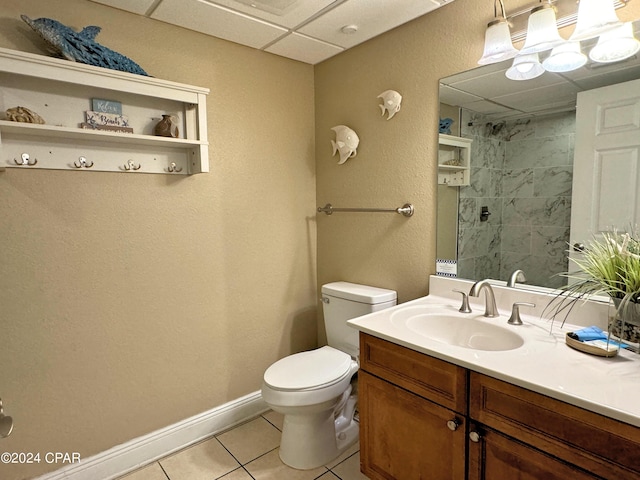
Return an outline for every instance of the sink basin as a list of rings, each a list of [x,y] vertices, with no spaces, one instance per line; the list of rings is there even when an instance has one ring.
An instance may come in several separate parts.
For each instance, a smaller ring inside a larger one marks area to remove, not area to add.
[[[524,343],[523,338],[509,329],[467,316],[440,311],[430,308],[413,307],[396,311],[391,317],[391,321],[397,326],[406,328],[414,333],[442,343],[470,349],[489,351],[502,351],[511,350],[521,347]]]

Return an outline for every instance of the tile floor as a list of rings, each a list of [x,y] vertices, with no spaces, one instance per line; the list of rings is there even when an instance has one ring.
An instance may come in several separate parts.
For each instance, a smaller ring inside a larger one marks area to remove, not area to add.
[[[368,480],[359,470],[359,444],[355,445],[340,457],[326,465],[313,470],[302,471],[290,468],[282,463],[278,454],[282,424],[282,415],[270,411],[256,418],[168,456],[120,478],[120,480],[269,480]]]

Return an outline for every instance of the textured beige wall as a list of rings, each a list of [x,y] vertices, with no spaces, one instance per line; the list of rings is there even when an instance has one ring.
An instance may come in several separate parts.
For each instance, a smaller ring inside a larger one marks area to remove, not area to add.
[[[211,88],[208,109],[211,173],[181,178],[157,175],[11,169],[0,175],[0,393],[7,413],[15,418],[15,432],[1,443],[0,451],[47,452],[80,452],[83,458],[258,390],[266,367],[279,357],[316,346],[316,256],[313,67],[82,0],[3,0],[0,10],[0,47],[45,54],[36,35],[18,16],[51,17],[75,28],[96,24],[103,27],[99,42],[134,59],[155,77]],[[26,478],[56,467],[52,465],[0,466],[2,480]]]
[[[401,302],[427,294],[428,274],[434,273],[436,212],[436,166],[438,123],[438,78],[472,67],[481,53],[485,22],[488,1],[457,0],[450,4],[316,66],[315,73],[316,95],[316,151],[318,204],[331,203],[335,206],[364,207],[396,207],[410,201],[415,207],[415,216],[408,218],[393,214],[339,214],[318,218],[318,283],[339,279],[396,289]],[[333,133],[328,129],[337,124],[347,124],[359,134],[360,142],[357,156],[341,166],[331,154],[330,141]],[[378,94],[388,89],[395,89],[403,95],[402,110],[389,121],[380,115]]]
[[[396,215],[344,213],[318,217],[318,284],[339,279],[397,289],[401,302],[425,295],[428,289],[428,275],[435,272],[436,212],[436,173],[438,122],[438,79],[475,67],[482,54],[486,24],[493,18],[493,0],[456,0],[437,10],[317,65],[315,70],[317,197],[319,206],[330,202],[337,207],[398,207],[407,201],[415,204],[415,215],[409,219]],[[337,165],[336,157],[331,157],[331,126],[345,123],[358,133],[361,141],[357,156],[343,165]],[[377,95],[388,89],[398,90],[403,96],[402,109],[390,122],[380,116]],[[617,14],[623,22],[640,18],[640,4],[631,2]],[[506,1],[509,13],[534,2],[525,0]],[[566,38],[574,30],[572,25],[560,33]],[[319,336],[323,338],[324,332],[320,327]]]

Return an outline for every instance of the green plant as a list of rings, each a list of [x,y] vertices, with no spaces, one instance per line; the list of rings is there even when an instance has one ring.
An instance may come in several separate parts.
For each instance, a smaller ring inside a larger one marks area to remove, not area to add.
[[[563,315],[563,322],[576,304],[576,300],[585,300],[591,296],[599,294],[604,294],[615,299],[620,299],[619,305],[623,306],[629,302],[640,303],[640,240],[635,229],[630,233],[620,233],[616,231],[602,233],[602,239],[592,241],[580,258],[569,258],[579,269],[574,272],[567,272],[560,275],[569,279],[568,285],[562,288],[560,292],[550,301],[544,311],[551,310],[554,319],[559,315]]]

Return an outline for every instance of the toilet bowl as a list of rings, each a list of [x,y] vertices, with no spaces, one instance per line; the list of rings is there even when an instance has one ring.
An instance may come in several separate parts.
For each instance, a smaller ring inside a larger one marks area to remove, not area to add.
[[[283,428],[279,453],[282,461],[293,468],[304,470],[316,468],[333,460],[358,440],[359,424],[354,418],[357,402],[357,373],[358,332],[345,324],[348,319],[395,305],[397,296],[394,291],[344,282],[336,282],[323,286],[323,307],[329,345],[310,351],[293,354],[277,361],[266,370],[263,378],[262,395],[267,405],[284,416]],[[332,343],[341,347],[333,348]]]
[[[313,469],[330,461],[358,440],[358,425],[353,419],[356,399],[349,399],[352,390],[351,383],[353,375],[358,369],[358,364],[349,355],[328,346],[316,350],[295,354],[280,360],[266,370],[262,388],[263,399],[275,411],[284,415],[283,433],[280,448],[280,457],[285,464],[298,469]],[[336,428],[336,418],[341,418],[340,427]]]

